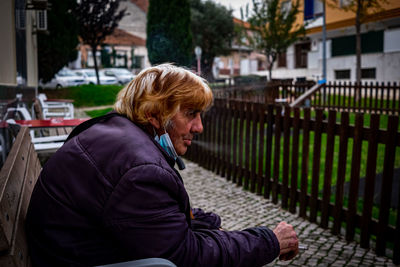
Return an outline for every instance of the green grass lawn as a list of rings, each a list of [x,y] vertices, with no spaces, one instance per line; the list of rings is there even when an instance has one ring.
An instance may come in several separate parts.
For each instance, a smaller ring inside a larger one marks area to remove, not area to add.
[[[59,89],[47,89],[39,91],[46,94],[47,98],[52,99],[70,99],[74,100],[74,107],[91,107],[107,105],[111,105],[115,102],[118,92],[124,87],[117,85],[80,85],[82,86],[71,87]]]
[[[107,108],[103,109],[99,109],[87,111],[85,111],[86,114],[92,118],[101,116],[106,114],[112,110],[112,108]]]

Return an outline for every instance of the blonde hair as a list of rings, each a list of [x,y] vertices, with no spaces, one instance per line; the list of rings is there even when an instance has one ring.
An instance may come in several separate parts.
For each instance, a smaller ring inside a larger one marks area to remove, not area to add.
[[[187,108],[202,111],[206,109],[211,105],[213,97],[212,92],[210,88],[205,80],[186,69],[168,64],[163,64],[142,70],[130,83],[119,92],[114,108],[117,112],[126,116],[131,120],[142,125],[147,125],[149,122],[149,117],[153,117],[157,119],[164,127],[174,115],[179,111]]]

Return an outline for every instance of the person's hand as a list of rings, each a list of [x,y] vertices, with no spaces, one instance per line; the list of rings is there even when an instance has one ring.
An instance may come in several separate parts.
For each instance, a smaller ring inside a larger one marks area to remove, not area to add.
[[[277,238],[279,242],[280,248],[280,252],[279,259],[282,260],[289,260],[295,257],[298,253],[298,239],[292,225],[288,224],[285,222],[280,222],[277,226],[273,231]]]

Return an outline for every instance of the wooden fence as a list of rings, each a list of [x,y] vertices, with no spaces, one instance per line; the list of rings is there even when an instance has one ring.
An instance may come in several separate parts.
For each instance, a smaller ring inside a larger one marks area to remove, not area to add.
[[[304,101],[303,103],[314,108],[334,109],[340,111],[393,114],[400,114],[400,87],[395,83],[363,83],[359,85],[355,83],[328,82],[317,90],[308,98],[308,102]],[[284,99],[288,105],[295,101],[315,85],[312,81],[300,81],[295,82],[289,81],[275,81],[267,83],[260,83],[218,88],[213,89],[216,98],[230,99],[250,101],[260,103],[273,104],[276,99]]]
[[[398,189],[393,187],[394,163],[399,161],[400,134],[398,130],[399,117],[389,116],[386,130],[380,128],[380,114],[371,114],[369,127],[364,127],[364,115],[356,113],[354,126],[350,124],[351,117],[350,113],[330,110],[326,119],[322,109],[315,110],[294,108],[276,106],[233,100],[216,99],[214,105],[203,117],[204,132],[194,141],[187,154],[189,159],[239,185],[266,198],[271,198],[275,204],[280,200],[281,207],[313,222],[318,222],[322,227],[331,229],[334,234],[344,233],[347,240],[359,239],[362,247],[367,248],[372,244],[376,246],[377,255],[384,255],[387,246],[393,248],[394,262],[400,263],[400,211],[391,209],[391,192]],[[379,216],[373,219],[375,180],[376,174],[382,172],[382,185],[380,197]],[[360,174],[365,172],[365,192],[359,192]],[[389,218],[394,216],[396,222],[390,225]],[[367,146],[366,152],[362,152],[362,146]],[[377,239],[372,243],[372,236]],[[377,161],[378,157],[384,160]]]
[[[361,112],[375,113],[394,114],[400,114],[400,87],[395,83],[371,83],[366,83],[359,85],[356,83],[343,83],[329,82],[313,95],[311,105],[314,107],[318,107],[338,110],[342,111]]]

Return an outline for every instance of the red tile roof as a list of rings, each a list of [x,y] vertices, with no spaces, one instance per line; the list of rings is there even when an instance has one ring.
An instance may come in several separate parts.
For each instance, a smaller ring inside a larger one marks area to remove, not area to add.
[[[250,29],[251,27],[250,23],[247,22],[234,17],[233,20],[234,23],[236,24],[243,25],[246,29]]]
[[[149,1],[147,0],[131,0],[132,3],[136,5],[142,10],[146,13],[147,13],[149,4]]]
[[[139,37],[129,33],[123,30],[116,28],[112,34],[106,37],[106,38],[104,42],[105,44],[114,45],[123,45],[134,46],[132,45],[141,46],[146,46],[146,41],[143,39]]]

